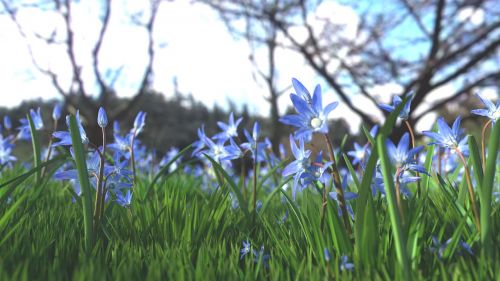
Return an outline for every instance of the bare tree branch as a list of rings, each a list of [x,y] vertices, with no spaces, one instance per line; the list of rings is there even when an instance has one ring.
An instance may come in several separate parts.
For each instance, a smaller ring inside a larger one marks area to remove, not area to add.
[[[98,38],[92,52],[93,66],[94,74],[100,88],[100,99],[102,104],[106,105],[106,97],[107,97],[106,93],[108,88],[99,70],[99,54],[105,35],[106,31],[108,27],[110,18],[112,0],[105,0],[104,3],[104,15],[99,34]]]
[[[414,118],[413,118],[416,123],[419,120],[424,116],[429,113],[439,109],[450,102],[454,100],[461,95],[465,93],[470,93],[473,89],[482,85],[489,81],[498,81],[500,78],[500,71],[494,72],[486,75],[481,78],[477,79],[476,81],[465,86],[459,90],[453,95],[436,103],[426,110],[424,111]]]
[[[150,16],[147,22],[144,26],[147,32],[148,36],[148,49],[147,47],[148,60],[139,86],[136,94],[128,103],[124,108],[120,110],[114,115],[113,119],[120,119],[132,109],[135,105],[147,92],[150,86],[151,78],[153,71],[153,64],[155,56],[154,41],[153,33],[154,29],[154,25],[161,1],[162,0],[151,0]]]

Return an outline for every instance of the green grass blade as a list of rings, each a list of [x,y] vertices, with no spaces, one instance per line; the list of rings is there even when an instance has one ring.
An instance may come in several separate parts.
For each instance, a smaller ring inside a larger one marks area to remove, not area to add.
[[[355,229],[354,233],[355,237],[356,245],[355,249],[358,257],[362,257],[363,263],[370,264],[374,264],[376,255],[376,248],[377,240],[372,234],[378,232],[376,228],[377,227],[375,213],[371,196],[371,184],[374,175],[378,157],[378,152],[374,149],[371,153],[367,163],[363,177],[358,190],[358,196],[355,215]]]
[[[85,248],[88,255],[91,251],[93,246],[94,236],[92,222],[93,217],[92,214],[92,199],[91,188],[88,173],[86,162],[86,157],[83,146],[78,124],[75,116],[70,115],[70,124],[69,128],[73,145],[75,162],[79,181],[82,193],[83,203],[84,234],[85,238]]]
[[[39,137],[38,132],[36,129],[33,121],[30,114],[28,112],[27,117],[27,121],[28,119],[31,134],[33,151],[34,167],[37,168],[40,166],[41,162],[41,150]],[[41,174],[41,170],[36,171],[36,182],[38,183],[40,182]]]
[[[411,275],[408,257],[406,247],[406,238],[403,229],[402,219],[400,216],[396,202],[396,197],[394,183],[391,169],[391,165],[388,158],[386,148],[384,135],[379,135],[377,138],[377,150],[380,156],[380,160],[383,177],[385,185],[386,195],[392,229],[394,236],[394,240],[398,262],[401,268],[405,280],[411,280]]]
[[[32,175],[40,171],[45,167],[49,166],[57,162],[61,162],[61,165],[64,161],[62,160],[66,160],[66,156],[65,155],[61,155],[54,158],[26,172],[20,175],[5,182],[0,184],[0,189],[10,185],[12,184],[17,185],[21,184],[21,183],[27,179]]]
[[[154,177],[153,179],[149,185],[147,191],[151,190],[159,179],[165,174],[173,163],[178,159],[187,151],[191,148],[192,145],[189,145],[183,149],[175,156],[163,167],[160,170]]]
[[[481,186],[480,200],[481,200],[480,208],[481,234],[481,241],[484,253],[487,257],[492,258],[493,254],[492,239],[491,237],[492,233],[491,210],[491,203],[493,187],[496,170],[497,159],[500,142],[500,122],[498,122],[493,126],[488,145],[488,155],[486,161],[485,174]]]
[[[342,154],[344,159],[344,161],[353,180],[355,184],[356,188],[355,192],[356,191],[359,190],[360,186],[360,183],[356,172],[353,167],[351,162],[346,154]]]
[[[214,169],[215,169],[218,181],[220,186],[224,186],[224,183],[228,184],[236,196],[240,207],[244,214],[248,219],[250,218],[250,214],[248,210],[248,204],[244,201],[243,196],[237,185],[235,184],[229,175],[222,167],[222,166],[209,156],[206,154],[204,154],[207,159],[212,163]],[[223,178],[219,177],[222,175]]]
[[[469,153],[470,157],[469,158],[471,163],[472,163],[474,175],[479,188],[479,192],[481,193],[480,188],[481,183],[482,185],[484,175],[483,170],[481,158],[477,142],[474,136],[472,135],[468,135]]]

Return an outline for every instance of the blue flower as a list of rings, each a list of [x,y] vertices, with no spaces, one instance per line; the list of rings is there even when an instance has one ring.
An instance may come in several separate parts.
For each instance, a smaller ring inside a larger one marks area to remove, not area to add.
[[[358,197],[358,194],[351,192],[347,191],[347,182],[348,182],[347,178],[347,174],[346,173],[343,177],[342,184],[341,188],[342,188],[345,200],[348,201],[352,200]],[[329,193],[330,198],[336,201],[338,206],[338,215],[342,217],[342,208],[340,208],[340,203],[338,199],[338,194],[336,190]],[[348,212],[352,219],[354,219],[354,213],[352,208],[349,203],[346,203],[346,208]]]
[[[58,103],[56,103],[53,109],[52,116],[53,120],[55,120],[56,121],[60,119],[61,115],[61,113],[62,109],[60,104]]]
[[[259,263],[260,260],[262,260],[262,262],[267,269],[268,265],[268,261],[270,257],[270,255],[269,254],[265,254],[264,250],[264,246],[261,246],[261,247],[260,251],[255,250],[255,249],[252,251],[254,256],[254,261],[255,263]]]
[[[436,253],[437,254],[439,258],[443,258],[444,253],[446,249],[452,241],[452,238],[450,238],[443,243],[441,244],[437,237],[436,236],[432,236],[432,241],[433,245],[430,247],[431,251]],[[460,239],[459,238],[458,245],[469,254],[472,255],[474,254],[470,246],[465,242]],[[460,250],[458,254],[461,254]]]
[[[484,105],[486,105],[487,109],[475,109],[471,111],[471,113],[482,116],[487,117],[493,121],[494,124],[500,117],[500,99],[498,100],[496,106],[494,103],[487,99],[485,97],[478,93],[477,95]]]
[[[11,155],[13,147],[11,143],[9,138],[4,139],[2,135],[0,133],[0,166],[1,164],[0,171],[3,166],[8,164],[9,163],[17,160],[17,158]]]
[[[302,83],[295,78],[292,78],[292,84],[294,88],[296,95],[298,95],[300,98],[309,103],[312,103],[312,99],[311,95],[307,89],[306,89]]]
[[[348,150],[347,155],[353,158],[352,164],[354,165],[361,164],[363,163],[369,154],[370,153],[370,149],[366,146],[362,146],[360,145],[356,142],[354,142],[354,150],[349,151]]]
[[[43,129],[44,126],[43,121],[41,114],[41,110],[39,107],[36,111],[32,109],[30,111],[30,115],[33,121],[35,129],[38,131]]]
[[[342,255],[340,259],[340,263],[339,268],[340,266],[340,271],[345,271],[343,270],[352,271],[354,268],[354,264],[349,262],[349,260],[348,256],[344,255]]]
[[[324,251],[324,258],[326,262],[329,262],[331,258],[330,255],[329,251],[325,246]]]
[[[117,152],[123,152],[121,153],[129,152],[131,147],[132,139],[132,134],[128,134],[124,136],[123,137],[118,134],[114,134],[114,143],[109,144],[108,147],[116,151]],[[122,155],[124,156],[128,159],[131,155],[129,153]]]
[[[396,166],[401,172],[408,171],[413,171],[427,174],[427,172],[423,166],[419,164],[417,160],[414,159],[415,155],[422,151],[423,146],[418,146],[412,149],[409,149],[410,142],[408,133],[405,133],[399,142],[397,147],[389,140],[386,141],[388,155],[392,164]]]
[[[309,158],[311,154],[311,150],[305,150],[304,145],[304,140],[299,138],[299,144],[298,148],[295,141],[290,134],[290,139],[291,151],[295,158],[295,160],[288,164],[284,169],[282,173],[283,177],[294,175],[294,181],[292,191],[292,196],[295,201],[297,189],[299,185],[299,181],[302,177],[302,176],[307,170],[310,165],[310,161]]]
[[[392,105],[383,104],[379,104],[379,107],[384,110],[388,112],[392,112],[402,103],[402,99],[397,95],[396,95],[394,96],[393,97],[393,101]],[[411,95],[401,111],[400,112],[398,116],[400,118],[404,120],[406,120],[409,118],[411,103],[413,99],[414,95]]]
[[[251,249],[251,243],[247,241],[243,241],[243,246],[241,250],[240,251],[241,257],[240,255],[240,260],[244,258],[243,257],[249,253]]]
[[[265,160],[265,155],[264,155],[266,147],[266,145],[267,144],[258,142],[258,139],[260,131],[260,125],[257,121],[254,124],[252,135],[245,129],[244,134],[247,140],[248,141],[243,143],[239,146],[242,148],[246,151],[250,151],[252,155],[252,157],[257,161],[255,162],[260,162]],[[257,152],[257,155],[254,154]]]
[[[219,121],[217,124],[222,131],[221,133],[215,135],[213,139],[221,139],[226,140],[238,136],[238,127],[241,122],[242,122],[243,118],[239,118],[235,123],[233,113],[231,112],[229,117],[229,121],[228,124]]]
[[[238,159],[243,157],[243,153],[240,148],[235,142],[232,138],[228,140],[230,140],[230,144],[224,147],[224,148],[226,152],[226,156],[221,159],[223,160],[231,160]]]
[[[281,118],[280,121],[285,124],[297,127],[298,129],[295,133],[295,137],[299,139],[303,138],[307,140],[311,138],[313,133],[321,133],[325,134],[328,133],[328,125],[327,118],[330,112],[337,107],[338,102],[334,102],[323,108],[322,101],[322,95],[320,86],[318,84],[314,91],[312,99],[309,100],[309,98],[307,90],[297,80],[292,82],[294,82],[294,86],[299,89],[298,93],[290,95],[291,100],[298,114],[288,115]]]
[[[461,117],[459,115],[454,122],[451,129],[447,124],[442,117],[438,118],[437,123],[438,132],[427,131],[423,131],[422,134],[428,137],[434,139],[434,141],[428,144],[435,144],[441,147],[448,148],[453,150],[457,150],[461,151],[464,155],[468,154],[467,140],[468,139],[464,137],[460,128]]]
[[[140,111],[136,117],[134,121],[134,126],[131,130],[131,133],[136,137],[142,132],[145,125],[146,112]]]
[[[303,181],[302,185],[305,186],[312,184],[318,181],[326,185],[330,179],[330,175],[327,173],[325,173],[332,164],[332,162],[323,163],[322,152],[320,151],[317,156],[314,163],[312,163],[307,167],[306,171],[302,176]]]
[[[120,206],[125,207],[131,207],[132,193],[130,189],[128,189],[124,196],[121,192],[117,192],[116,195],[117,196],[116,201]]]
[[[22,140],[29,140],[31,139],[31,135],[29,123],[27,119],[25,118],[23,118],[18,121],[22,124],[16,129],[19,131],[17,135],[17,139]]]
[[[204,149],[206,145],[205,142],[205,138],[207,138],[206,133],[205,135],[204,125],[202,125],[202,127],[197,129],[198,138],[199,139],[192,144],[194,148],[193,153],[192,151],[192,156],[197,155],[200,151]]]
[[[120,133],[121,131],[119,122],[116,119],[113,123],[113,134],[115,135]]]
[[[106,112],[104,108],[102,107],[100,107],[98,112],[98,116],[97,121],[98,125],[102,128],[105,128],[107,126],[108,122],[108,120]]]
[[[71,135],[69,131],[57,131],[53,133],[53,137],[54,137],[59,139],[60,140],[52,145],[53,147],[60,146],[68,146],[72,145]],[[76,116],[76,118],[80,133],[82,142],[84,144],[88,144],[89,140],[87,137],[86,133],[81,123],[79,112],[80,111],[77,111]],[[69,123],[69,116],[66,117],[66,122],[69,129],[70,124]]]
[[[9,116],[7,115],[5,115],[4,118],[4,125],[5,129],[9,130],[12,129],[12,122]]]

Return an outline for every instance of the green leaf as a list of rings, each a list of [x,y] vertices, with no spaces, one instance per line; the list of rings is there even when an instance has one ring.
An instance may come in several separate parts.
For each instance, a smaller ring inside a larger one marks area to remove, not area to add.
[[[34,167],[36,168],[40,166],[41,162],[41,153],[40,142],[38,132],[35,127],[34,123],[31,117],[31,114],[27,113],[27,121],[28,119],[31,134],[33,151],[34,155],[33,157],[34,161]],[[36,182],[39,183],[41,178],[41,170],[36,171]]]
[[[371,197],[371,186],[376,167],[378,156],[377,150],[372,150],[366,166],[364,174],[358,190],[358,198],[356,203],[355,222],[355,230],[354,232],[356,244],[356,250],[357,256],[363,259],[363,264],[375,264],[377,239],[373,235],[373,233],[377,233],[377,226],[375,212],[373,205],[373,201]]]
[[[84,234],[85,238],[85,247],[87,254],[90,254],[93,247],[94,240],[94,236],[92,222],[93,217],[92,214],[92,198],[91,189],[86,162],[86,155],[83,146],[78,124],[75,116],[70,114],[69,120],[70,125],[69,128],[73,145],[75,162],[79,181],[82,193],[83,203]]]
[[[500,122],[498,122],[493,126],[488,145],[488,155],[486,161],[485,174],[481,186],[480,198],[481,202],[480,206],[481,236],[481,241],[484,253],[489,258],[493,258],[492,235],[491,206],[492,193],[493,189],[498,153],[500,142]]]
[[[411,275],[406,245],[407,240],[403,231],[403,222],[397,207],[395,190],[391,166],[390,162],[388,158],[385,144],[386,140],[382,134],[377,137],[377,150],[380,156],[380,160],[383,177],[385,186],[387,202],[392,229],[394,236],[397,258],[405,280],[411,280]]]
[[[220,186],[223,186],[224,184],[228,184],[236,196],[240,207],[241,209],[244,213],[248,220],[249,217],[250,219],[250,214],[248,210],[248,204],[244,201],[243,196],[237,185],[234,183],[229,175],[222,167],[219,163],[218,163],[212,158],[206,154],[204,154],[207,159],[212,163],[214,169],[215,169],[218,181]],[[221,174],[222,176],[224,178],[221,178]]]
[[[483,169],[482,165],[481,158],[476,140],[474,136],[472,135],[468,135],[469,155],[470,162],[472,162],[473,170],[476,182],[478,185],[478,191],[481,193],[480,185],[483,181],[484,174],[483,173]]]

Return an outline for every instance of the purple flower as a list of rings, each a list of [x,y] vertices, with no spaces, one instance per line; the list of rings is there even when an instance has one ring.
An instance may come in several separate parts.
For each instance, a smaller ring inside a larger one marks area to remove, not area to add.
[[[104,108],[102,107],[100,107],[98,112],[98,116],[97,121],[98,125],[102,128],[105,128],[107,126],[108,122],[108,120],[106,112]]]
[[[460,128],[461,117],[459,115],[454,122],[451,128],[447,125],[443,118],[438,118],[437,123],[438,132],[427,131],[421,132],[426,136],[430,138],[434,139],[434,141],[428,144],[435,144],[444,148],[448,148],[453,150],[457,149],[463,153],[464,155],[468,154],[467,140],[468,139],[464,137]]]
[[[55,120],[56,121],[60,119],[61,115],[61,110],[62,112],[61,105],[58,103],[56,103],[53,109],[52,116],[53,120]]]
[[[116,197],[116,202],[123,207],[127,207],[127,208],[131,206],[132,194],[131,190],[129,188],[125,194],[124,196],[121,191],[116,193],[117,199]]]
[[[229,121],[228,124],[219,121],[217,124],[222,131],[221,133],[215,135],[213,139],[221,139],[226,140],[238,136],[238,132],[237,132],[239,124],[242,122],[243,118],[239,118],[235,123],[233,113],[231,112],[229,117]]]
[[[30,115],[33,121],[35,128],[37,131],[42,130],[44,126],[43,121],[41,114],[41,110],[39,107],[36,111],[32,109],[30,111]]]
[[[11,130],[12,128],[12,122],[9,116],[7,115],[5,115],[4,118],[4,126],[6,130]]]
[[[294,181],[292,191],[292,196],[295,201],[297,189],[299,185],[299,181],[302,177],[302,176],[307,170],[310,165],[310,161],[309,158],[311,154],[311,150],[305,150],[304,145],[304,140],[299,138],[299,146],[296,145],[295,141],[290,134],[290,139],[291,151],[295,158],[295,160],[288,164],[284,169],[281,176],[285,177],[293,175],[294,177]]]
[[[9,163],[17,160],[17,158],[11,155],[13,147],[11,143],[9,138],[4,139],[2,135],[0,133],[0,165],[3,166]],[[1,169],[3,167],[0,167],[0,171]]]
[[[142,111],[140,111],[137,115],[134,121],[134,127],[131,129],[131,133],[136,137],[143,131],[145,124],[146,113]]]
[[[60,146],[68,146],[72,145],[72,141],[70,132],[68,131],[57,131],[53,133],[53,137],[54,137],[59,139],[60,140],[52,145],[53,147]],[[88,144],[89,140],[87,137],[86,133],[81,123],[79,112],[80,111],[77,111],[76,116],[76,118],[80,133],[82,142],[84,144]],[[66,117],[66,122],[69,129],[69,116]]]
[[[340,271],[346,271],[344,270],[351,271],[354,269],[354,264],[349,262],[349,260],[348,256],[344,255],[342,255],[340,259],[340,263],[339,268],[340,266]]]
[[[412,149],[409,149],[409,145],[410,143],[409,138],[409,134],[405,133],[396,147],[395,144],[388,140],[386,142],[387,149],[390,160],[393,165],[402,172],[407,171],[413,171],[427,174],[427,172],[423,166],[419,164],[417,160],[414,159],[415,155],[422,151],[423,146],[418,146]]]
[[[397,95],[396,95],[394,96],[393,97],[393,101],[392,105],[383,104],[379,104],[379,107],[384,110],[388,112],[392,112],[402,103],[402,99]],[[400,112],[398,116],[400,118],[404,120],[406,120],[409,118],[411,103],[413,99],[414,95],[411,95],[401,111]]]
[[[291,94],[290,97],[293,104],[298,114],[288,115],[281,118],[280,121],[285,124],[297,127],[298,129],[295,133],[295,137],[299,139],[303,138],[307,140],[311,139],[313,133],[321,133],[325,134],[328,133],[328,125],[327,118],[330,112],[337,107],[338,102],[334,102],[323,108],[321,88],[317,84],[311,100],[310,96],[301,83],[297,80],[294,81],[292,81],[296,90],[297,94]]]
[[[251,243],[247,241],[243,241],[243,246],[241,250],[240,251],[241,257],[240,255],[240,260],[251,251]]]
[[[484,105],[486,105],[487,109],[475,109],[471,111],[471,113],[482,116],[487,117],[492,120],[493,124],[494,123],[500,118],[500,99],[498,100],[496,106],[494,103],[487,99],[485,97],[478,93],[477,95]]]

